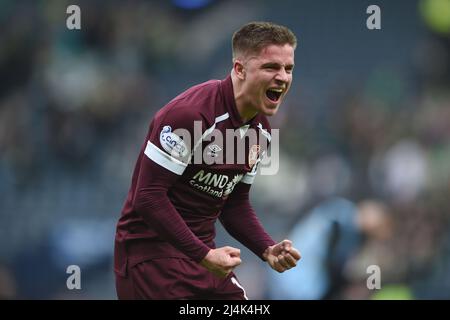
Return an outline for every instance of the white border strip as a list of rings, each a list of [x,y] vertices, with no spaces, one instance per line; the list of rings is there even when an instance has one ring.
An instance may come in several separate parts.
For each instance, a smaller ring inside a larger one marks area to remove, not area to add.
[[[166,169],[178,175],[182,175],[184,171],[187,166],[188,165],[172,157],[160,149],[155,145],[152,142],[148,141],[144,153],[147,157]]]
[[[255,178],[257,174],[257,169],[258,165],[261,160],[265,155],[266,151],[264,151],[258,158],[251,171],[245,174],[243,178],[242,177],[241,182],[248,184],[253,184]]]
[[[216,125],[216,124],[229,118],[229,114],[228,112],[224,114],[215,118],[215,123],[209,128],[204,132],[201,138],[195,145],[191,154],[191,156],[194,155],[194,154],[196,150],[200,145],[205,138],[215,129]]]
[[[215,124],[216,124],[229,118],[229,114],[228,112],[220,116],[215,118]]]
[[[244,296],[245,299],[248,300],[249,300],[246,294],[246,293],[245,289],[241,286],[235,277],[231,277],[231,280],[233,284],[234,284],[241,289],[242,289]]]
[[[270,144],[271,140],[271,135],[267,130],[263,128],[261,123],[258,123],[257,127],[261,130],[261,132],[266,138],[269,142]]]
[[[242,182],[246,184],[253,184],[254,180],[256,176],[256,172],[255,174],[246,173],[248,174],[245,174],[243,178],[242,178],[240,182]]]

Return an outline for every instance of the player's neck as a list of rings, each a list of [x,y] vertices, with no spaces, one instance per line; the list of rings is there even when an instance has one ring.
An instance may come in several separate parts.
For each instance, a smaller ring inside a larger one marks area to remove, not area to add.
[[[251,106],[251,104],[249,103],[240,83],[233,71],[230,76],[232,80],[234,97],[237,109],[242,121],[245,123],[252,119],[257,113]]]

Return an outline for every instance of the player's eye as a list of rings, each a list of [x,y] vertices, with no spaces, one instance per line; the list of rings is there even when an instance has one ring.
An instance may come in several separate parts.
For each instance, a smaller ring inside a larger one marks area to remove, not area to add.
[[[263,66],[264,69],[271,70],[278,70],[279,68],[279,66],[277,65],[267,65]]]

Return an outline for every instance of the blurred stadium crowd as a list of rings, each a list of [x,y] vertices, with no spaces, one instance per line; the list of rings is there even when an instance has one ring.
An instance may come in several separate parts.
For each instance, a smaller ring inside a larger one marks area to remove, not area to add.
[[[450,128],[450,0],[399,1],[377,1],[382,11],[382,30],[368,31],[365,24],[368,1],[346,1],[338,4],[332,1],[204,1],[23,1],[1,0],[0,9],[0,298],[63,299],[115,299],[112,263],[114,228],[129,186],[133,166],[153,114],[176,94],[194,84],[214,78],[223,79],[231,69],[230,38],[234,30],[250,20],[269,20],[289,26],[299,38],[293,84],[288,98],[271,122],[273,128],[280,128],[280,170],[277,176],[258,176],[252,191],[253,201],[263,223],[277,241],[292,236],[304,257],[297,268],[279,276],[244,249],[244,263],[236,271],[250,298],[293,299],[409,299],[450,298]],[[66,287],[66,267],[72,264],[80,265],[82,272],[82,291],[69,291]],[[82,31],[71,31],[66,28],[66,9],[69,4],[80,5]],[[380,266],[382,289],[367,290],[368,265]],[[238,245],[219,227],[218,244]]]

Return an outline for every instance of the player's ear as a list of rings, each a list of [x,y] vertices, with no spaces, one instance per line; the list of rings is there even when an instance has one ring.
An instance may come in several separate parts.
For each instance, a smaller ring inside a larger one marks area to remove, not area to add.
[[[243,63],[238,59],[234,59],[233,64],[233,68],[236,75],[239,79],[244,80],[245,78],[245,69]]]

